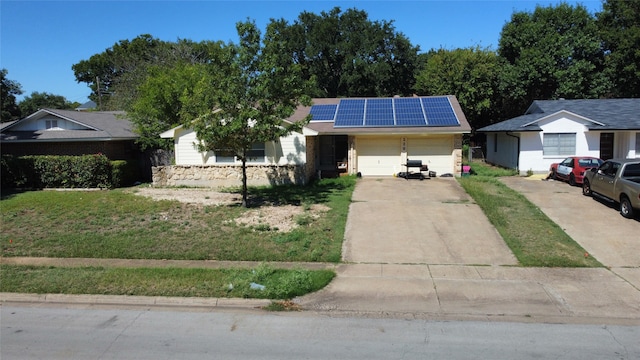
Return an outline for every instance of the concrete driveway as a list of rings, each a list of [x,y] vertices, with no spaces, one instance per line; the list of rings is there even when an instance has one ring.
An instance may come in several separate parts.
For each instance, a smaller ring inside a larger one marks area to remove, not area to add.
[[[618,323],[640,325],[640,270],[636,259],[640,252],[637,246],[627,241],[614,251],[596,241],[589,244],[574,234],[573,228],[581,228],[582,221],[564,224],[551,215],[572,237],[603,263],[636,263],[635,267],[571,269],[555,268],[524,268],[517,266],[515,258],[480,209],[463,190],[456,180],[451,178],[436,178],[423,181],[392,178],[363,178],[357,183],[347,222],[343,252],[345,264],[337,265],[337,278],[321,291],[296,299],[303,307],[310,309],[396,316],[454,319],[494,319],[526,321]],[[508,185],[532,197],[545,212],[549,207],[552,213],[570,199],[586,202],[581,207],[604,206],[590,221],[602,223],[600,216],[613,219],[615,226],[625,226],[624,237],[610,237],[616,242],[638,233],[638,222],[623,220],[617,212],[581,195],[578,188],[571,188],[566,184],[510,178]],[[567,195],[564,201],[557,197]],[[616,259],[618,253],[624,260]]]
[[[353,194],[353,202],[350,208],[343,250],[343,261],[351,263],[418,264],[465,264],[488,265],[516,265],[517,261],[508,247],[480,209],[453,178],[434,178],[422,181],[396,178],[363,178],[359,182]]]

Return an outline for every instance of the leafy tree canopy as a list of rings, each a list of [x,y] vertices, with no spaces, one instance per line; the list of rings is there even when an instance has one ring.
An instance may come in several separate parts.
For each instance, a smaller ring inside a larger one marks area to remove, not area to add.
[[[597,19],[605,50],[607,54],[606,58],[607,72],[614,85],[611,95],[615,97],[640,97],[640,0],[605,0],[603,4],[603,11],[597,14]]]
[[[209,62],[210,52],[219,46],[218,42],[205,41],[198,43],[188,40],[180,39],[176,42],[166,42],[155,38],[148,34],[142,34],[132,40],[121,40],[103,52],[92,56],[87,60],[83,60],[72,66],[77,81],[87,83],[93,91],[89,98],[96,102],[101,110],[119,110],[126,109],[137,96],[137,88],[146,79],[148,68],[160,66],[170,67],[174,64],[184,62],[192,64]]]
[[[472,128],[476,129],[490,124],[496,117],[498,76],[500,65],[500,59],[494,51],[476,47],[475,48],[448,50],[442,49],[430,51],[425,58],[425,64],[416,76],[416,84],[414,88],[419,95],[455,95],[459,102]]]
[[[291,57],[296,64],[300,65],[305,78],[316,82],[316,89],[311,95],[317,97],[384,96],[411,94],[419,47],[413,46],[405,35],[396,31],[392,21],[369,21],[367,12],[353,9],[342,12],[338,6],[327,12],[322,11],[320,15],[308,12],[302,12],[293,24],[288,24],[284,19],[271,21],[270,27],[283,41],[282,56]]]
[[[555,7],[545,7],[537,6],[533,13],[517,12],[512,15],[511,21],[503,27],[499,44],[498,53],[506,62],[501,71],[500,90],[508,105],[504,112],[511,116],[521,114],[534,99],[583,98],[596,98],[608,91],[608,82],[603,72],[604,66],[604,56],[595,19],[582,5],[573,6],[563,3]]]
[[[23,92],[20,84],[13,80],[7,79],[8,70],[4,69],[0,69],[0,90],[1,112],[0,122],[5,122],[15,120],[21,118],[21,113],[16,101],[16,95],[21,95]]]
[[[73,103],[67,100],[64,96],[51,94],[44,92],[33,92],[30,96],[26,96],[18,105],[22,113],[26,116],[31,114],[42,108],[61,109],[73,109],[80,105],[79,103]]]

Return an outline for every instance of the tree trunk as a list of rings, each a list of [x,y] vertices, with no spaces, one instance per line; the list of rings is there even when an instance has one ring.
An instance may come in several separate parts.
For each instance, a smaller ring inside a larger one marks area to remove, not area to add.
[[[248,194],[247,185],[246,164],[246,157],[243,157],[242,160],[242,207],[248,208],[247,207],[247,196],[248,198],[247,192]]]

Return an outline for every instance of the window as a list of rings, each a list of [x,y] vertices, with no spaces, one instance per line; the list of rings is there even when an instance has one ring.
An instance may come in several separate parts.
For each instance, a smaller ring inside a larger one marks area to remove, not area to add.
[[[498,134],[496,133],[494,133],[494,137],[493,141],[494,143],[494,147],[493,151],[496,152],[498,151]]]
[[[265,163],[265,143],[258,143],[253,145],[251,149],[247,153],[247,163]],[[215,151],[216,163],[236,163],[236,158],[231,151],[223,149],[219,149]]]
[[[215,153],[216,163],[234,163],[235,161],[235,157],[231,151],[225,150],[219,149],[221,150],[216,150]]]
[[[247,162],[250,163],[261,163],[265,162],[265,143],[257,143],[252,145],[252,148],[248,151],[247,156]]]
[[[57,120],[46,120],[46,129],[53,129],[58,127]]]
[[[575,154],[576,140],[576,133],[544,133],[543,136],[543,156],[556,156],[571,155]]]

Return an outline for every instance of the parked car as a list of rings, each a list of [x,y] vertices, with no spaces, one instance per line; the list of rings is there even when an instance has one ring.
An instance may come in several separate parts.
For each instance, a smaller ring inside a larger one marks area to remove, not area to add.
[[[571,156],[558,163],[551,164],[549,178],[568,181],[573,186],[583,183],[583,179],[585,172],[592,168],[598,168],[603,162],[603,160],[598,158],[585,156]]]
[[[620,214],[626,218],[634,218],[634,211],[640,211],[640,159],[612,159],[604,162],[600,167],[591,169],[586,174],[584,178],[582,190],[583,194],[587,196],[597,195],[609,200],[620,204]]]

